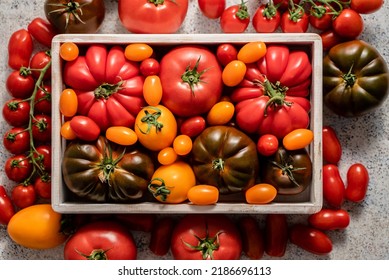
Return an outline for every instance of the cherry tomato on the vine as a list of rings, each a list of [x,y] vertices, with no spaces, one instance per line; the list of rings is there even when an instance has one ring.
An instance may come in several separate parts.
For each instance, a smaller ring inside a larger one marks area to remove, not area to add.
[[[33,185],[31,184],[20,184],[16,186],[12,190],[11,194],[11,198],[15,205],[19,208],[25,208],[34,205],[36,201],[36,193]]]
[[[219,199],[219,190],[217,187],[209,185],[196,185],[189,189],[188,194],[188,200],[192,203],[196,205],[209,205],[217,203]]]
[[[37,51],[32,57],[30,63],[30,69],[34,78],[38,79],[42,73],[42,69],[46,67],[51,61],[51,55],[50,51]],[[44,73],[43,80],[47,81],[50,80],[51,76],[51,66],[47,66],[50,68]]]
[[[24,155],[14,155],[7,159],[5,163],[5,172],[8,178],[13,181],[17,182],[21,182],[28,178],[30,176],[33,169],[32,165],[29,159]]]
[[[207,17],[211,19],[216,19],[220,17],[225,9],[226,4],[226,0],[198,0],[198,3],[200,11]]]
[[[36,147],[35,146],[35,150],[33,154],[35,160],[38,165],[39,163],[39,165],[42,170],[44,169],[46,172],[51,171],[51,146],[49,145],[40,145]]]
[[[258,7],[254,15],[252,20],[252,24],[257,33],[271,33],[275,32],[280,25],[281,19],[281,14],[278,9],[275,5],[270,5],[268,2],[267,4],[263,4]]]
[[[51,116],[46,115],[42,114],[37,114],[33,116],[32,125],[32,135],[34,140],[42,142],[49,142],[51,139],[51,133],[52,129]]]
[[[2,112],[3,114],[4,119],[9,125],[17,127],[20,126],[24,126],[28,124],[29,123],[30,115],[30,103],[21,99],[17,98],[16,98],[9,100],[4,104]]]
[[[7,90],[10,94],[12,96],[15,98],[25,99],[31,96],[35,86],[35,82],[30,70],[26,67],[22,67],[20,70],[16,70],[12,72],[11,72],[6,81],[6,86]]]
[[[367,169],[363,164],[359,163],[355,163],[350,166],[347,172],[347,181],[345,193],[345,198],[350,201],[354,202],[358,202],[358,203],[363,201],[366,195],[368,189],[369,179],[369,173]]]
[[[364,27],[364,21],[361,15],[357,12],[351,9],[347,8],[342,10],[333,22],[332,25],[334,31],[339,35],[345,38],[350,39],[354,39],[358,37],[363,31]]]
[[[312,5],[310,10],[309,23],[316,29],[324,31],[329,29],[332,25],[332,19],[333,15],[331,13],[332,11],[331,6],[327,5]]]
[[[281,24],[280,22],[281,30],[285,33],[304,33],[308,30],[309,24],[309,17],[301,6],[298,6],[300,7],[283,13],[281,17]]]
[[[30,147],[30,135],[28,131],[28,130],[22,127],[12,127],[11,129],[6,132],[3,138],[3,144],[7,151],[8,151],[13,154],[22,154],[28,151]]]
[[[34,185],[35,191],[39,198],[50,199],[51,197],[51,179],[49,175],[42,175],[44,176],[40,176],[35,180]]]
[[[39,87],[36,93],[34,101],[34,112],[37,113],[49,115],[51,114],[51,86],[49,85],[44,85],[40,87]]]
[[[344,41],[346,39],[342,37],[343,36],[337,34],[332,28],[322,32],[319,34],[322,40],[323,50],[323,51],[327,51],[331,49],[334,46]]]
[[[243,0],[242,0],[241,4],[233,5],[225,9],[222,14],[220,18],[220,22],[221,28],[224,33],[243,33],[247,28],[250,22],[250,15],[247,6]]]
[[[78,45],[72,42],[63,42],[65,43],[61,44],[59,52],[61,58],[66,61],[72,61],[76,59],[78,57],[79,53],[79,50]]]

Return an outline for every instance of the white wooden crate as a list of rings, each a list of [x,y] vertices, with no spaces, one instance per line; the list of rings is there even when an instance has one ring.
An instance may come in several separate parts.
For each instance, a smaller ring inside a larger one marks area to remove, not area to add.
[[[242,34],[148,34],[141,35],[135,34],[63,34],[55,36],[52,42],[52,132],[52,205],[55,211],[62,213],[189,213],[254,213],[263,214],[267,213],[302,214],[314,213],[320,210],[322,206],[322,85],[322,43],[319,35],[313,33],[293,34],[275,33],[269,34],[246,33]],[[130,43],[147,43],[155,47],[162,46],[174,46],[184,44],[198,44],[211,46],[224,43],[242,44],[254,41],[262,41],[266,43],[281,43],[291,46],[299,46],[307,50],[311,58],[312,69],[311,102],[312,106],[310,114],[310,128],[314,133],[314,139],[309,148],[313,166],[312,183],[302,194],[291,196],[284,196],[269,204],[259,205],[231,202],[220,202],[214,205],[206,206],[198,206],[187,203],[175,204],[164,204],[157,201],[150,202],[119,204],[111,203],[86,203],[74,202],[69,199],[68,191],[62,180],[61,161],[66,143],[60,136],[60,128],[63,120],[59,111],[59,98],[64,86],[62,79],[62,66],[59,51],[60,45],[64,42],[72,42],[87,45],[94,43],[100,43],[112,45],[126,45]]]

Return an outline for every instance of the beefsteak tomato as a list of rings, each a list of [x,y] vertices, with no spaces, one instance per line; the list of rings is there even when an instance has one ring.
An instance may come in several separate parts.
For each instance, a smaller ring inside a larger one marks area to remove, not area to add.
[[[188,0],[119,0],[118,7],[119,18],[123,26],[129,31],[133,33],[175,33],[181,26],[186,16],[188,8]]]
[[[254,185],[258,168],[258,159],[256,145],[248,136],[234,127],[222,126],[212,126],[205,129],[194,141],[192,151],[192,163],[193,169],[198,180],[202,184],[206,184],[218,187],[221,194],[233,193],[240,192]]]
[[[207,260],[211,259],[218,260],[234,260],[239,259],[242,251],[242,245],[240,233],[234,223],[225,215],[206,215],[192,214],[183,217],[179,220],[172,233],[171,246],[171,251],[174,259],[181,260]]]
[[[163,90],[162,103],[177,116],[184,117],[199,115],[206,112],[220,99],[223,86],[221,68],[215,55],[208,48],[201,46],[184,45],[175,48],[164,55],[160,63],[160,76]]]
[[[100,221],[90,222],[77,230],[74,235],[72,235],[66,243],[64,249],[64,260],[134,260],[137,256],[137,248],[131,232],[122,225],[115,221],[106,221],[102,220]]]
[[[71,88],[76,92],[78,100],[78,114],[87,116],[97,123],[103,133],[110,126],[122,126],[133,127],[135,122],[135,118],[138,113],[145,104],[143,97],[143,86],[144,78],[140,74],[139,65],[135,62],[128,61],[125,57],[123,48],[119,46],[115,46],[109,49],[103,45],[91,45],[87,50],[84,56],[80,55],[76,59],[65,64],[63,76],[65,84]]]
[[[79,197],[91,201],[104,202],[109,201],[122,202],[126,202],[141,198],[145,190],[147,190],[148,183],[154,171],[154,166],[152,161],[148,155],[133,147],[131,149],[120,146],[111,145],[104,136],[100,136],[95,143],[73,141],[67,147],[64,153],[62,164],[62,173],[65,184],[70,191]]]
[[[389,77],[388,68],[385,60],[375,48],[368,43],[361,40],[354,40],[339,44],[330,49],[329,53],[324,57],[323,64],[323,88],[324,102],[327,107],[337,114],[342,116],[349,117],[359,116],[370,112],[380,106],[388,96],[389,92]]]

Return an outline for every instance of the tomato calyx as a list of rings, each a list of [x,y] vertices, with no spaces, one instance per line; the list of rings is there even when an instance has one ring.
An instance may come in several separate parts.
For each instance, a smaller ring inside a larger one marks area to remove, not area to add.
[[[89,255],[83,253],[76,249],[75,250],[77,253],[84,257],[88,260],[108,260],[108,257],[106,253],[110,250],[111,250],[111,248],[106,250],[100,249],[96,249],[92,250],[91,254]]]
[[[103,99],[107,99],[112,95],[118,92],[122,87],[123,81],[121,81],[115,84],[104,83],[102,84],[94,90],[94,94],[96,99],[102,98]]]
[[[198,73],[198,68],[201,57],[200,55],[198,59],[196,62],[196,63],[192,69],[190,67],[192,66],[188,65],[185,70],[186,71],[182,74],[181,78],[183,82],[187,83],[190,87],[192,95],[195,95],[194,90],[194,86],[201,82],[201,76],[209,69],[204,69],[203,71],[199,72]]]
[[[224,160],[221,158],[217,158],[212,161],[212,168],[215,170],[217,170],[221,172],[224,170]]]
[[[278,10],[279,5],[275,6],[273,3],[273,1],[269,1],[264,9],[262,13],[263,17],[264,17],[269,20],[275,17],[277,13],[277,8]]]
[[[52,3],[48,4],[48,5],[56,7],[60,7],[58,9],[50,11],[49,14],[62,14],[66,13],[65,26],[65,30],[68,28],[70,19],[72,17],[76,18],[75,19],[83,24],[87,24],[81,19],[80,15],[81,17],[83,14],[82,8],[86,5],[90,4],[88,2],[81,4],[76,1],[71,0],[67,2],[69,3]]]
[[[148,2],[153,4],[157,7],[159,5],[163,5],[165,1],[166,0],[148,0]],[[176,4],[176,1],[175,0],[171,0],[172,3]]]
[[[26,77],[32,74],[32,72],[30,68],[23,66],[19,69],[19,74],[24,77]]]
[[[286,174],[290,181],[297,186],[300,187],[300,185],[296,180],[293,174],[297,171],[305,170],[307,168],[303,167],[296,168],[289,162],[291,161],[285,158],[285,154],[281,153],[280,156],[280,163],[275,161],[271,161],[271,165],[272,164],[281,170],[281,174],[284,175]]]
[[[161,178],[153,178],[148,185],[148,189],[150,192],[155,198],[160,197],[160,198],[162,201],[166,201],[167,198],[170,193],[171,193],[168,186],[166,186],[165,181]],[[153,183],[153,181],[157,181],[161,183]]]
[[[291,6],[291,7],[289,10],[289,16],[290,20],[294,22],[298,22],[304,16],[305,12],[304,8],[301,6],[293,3],[295,2],[291,1],[290,0]]]
[[[98,176],[101,182],[103,183],[107,183],[110,187],[111,185],[110,179],[112,174],[115,170],[117,164],[120,162],[124,155],[127,149],[123,149],[123,151],[115,160],[113,157],[112,149],[110,145],[109,144],[105,147],[105,151],[103,155],[103,159],[99,164],[98,162],[97,166],[101,171]],[[108,156],[107,153],[107,149],[108,151]]]
[[[353,69],[352,71],[353,66],[354,65],[352,65],[349,71],[343,75],[342,76],[342,77],[346,84],[346,87],[353,87],[355,83],[357,78],[356,79],[356,75],[352,73]]]
[[[266,80],[262,83],[262,85],[264,89],[264,95],[268,96],[270,98],[269,99],[266,104],[264,112],[264,116],[267,116],[267,110],[269,106],[273,106],[274,107],[286,105],[287,106],[291,106],[292,102],[285,101],[286,93],[288,89],[288,87],[283,86],[278,82],[275,84],[271,83],[268,79],[264,79]]]
[[[211,237],[209,235],[208,227],[208,223],[206,222],[205,226],[206,230],[206,234],[204,238],[201,238],[195,234],[193,236],[198,240],[198,244],[195,246],[188,243],[181,239],[182,242],[188,247],[194,250],[201,252],[202,257],[204,260],[209,259],[207,258],[213,259],[213,252],[219,249],[220,245],[219,239],[219,235],[223,233],[222,229],[216,233],[215,236]]]
[[[154,125],[156,132],[157,133],[161,131],[163,127],[163,123],[158,122],[158,118],[162,115],[162,111],[159,109],[155,107],[149,107],[151,108],[156,111],[150,114],[148,110],[144,110],[145,116],[141,118],[141,122],[143,123],[147,123],[147,129],[148,130],[144,131],[138,126],[139,129],[142,134],[148,134]]]
[[[236,11],[236,15],[239,19],[244,20],[249,18],[250,17],[246,3],[247,3],[242,0],[241,4],[239,4],[239,8],[237,12]]]

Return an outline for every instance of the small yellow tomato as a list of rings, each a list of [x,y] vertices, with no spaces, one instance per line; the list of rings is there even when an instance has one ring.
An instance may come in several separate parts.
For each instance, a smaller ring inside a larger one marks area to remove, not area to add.
[[[313,141],[314,135],[312,131],[308,129],[296,129],[284,136],[283,141],[283,146],[288,150],[296,150],[301,149],[307,146]]]
[[[277,189],[273,186],[269,184],[264,183],[260,183],[253,186],[246,190],[245,194],[246,202],[250,204],[265,204],[269,203],[274,200],[277,194]]]
[[[217,202],[219,198],[219,190],[217,187],[209,185],[196,185],[189,189],[188,194],[188,200],[194,204],[197,205],[209,205],[217,203]]]
[[[63,116],[70,117],[74,116],[77,112],[78,106],[78,102],[77,95],[73,89],[65,89],[61,92],[59,104],[60,111]]]
[[[187,200],[187,196],[189,189],[193,187],[196,183],[196,180],[194,172],[192,168],[189,164],[182,161],[177,161],[172,164],[160,166],[154,173],[148,187],[148,189],[157,200],[161,202],[168,203],[174,203],[174,204],[183,202]]]
[[[153,54],[153,50],[151,46],[147,44],[143,43],[134,43],[127,45],[125,49],[125,56],[128,60],[133,61],[139,62],[144,60],[148,58]]]
[[[134,130],[128,127],[122,126],[110,126],[106,131],[106,138],[111,141],[120,145],[132,145],[136,143],[138,139],[137,135]]]
[[[71,42],[64,42],[60,47],[59,53],[61,58],[66,61],[72,61],[76,59],[78,57],[79,53],[79,49],[77,45],[75,43]]]
[[[173,163],[177,160],[178,156],[173,147],[166,147],[158,152],[157,159],[160,164],[165,165],[169,165]]]
[[[240,50],[239,50],[237,55],[237,59],[247,64],[249,63],[253,63],[257,61],[263,57],[266,53],[267,49],[265,43],[260,41],[254,41],[256,42],[251,42],[244,44]]]
[[[151,106],[155,106],[159,104],[162,98],[163,91],[161,82],[159,76],[155,75],[150,75],[145,78],[143,86],[143,96],[147,104]]]
[[[211,125],[222,125],[226,124],[231,120],[234,115],[235,109],[234,104],[228,101],[220,101],[213,105],[213,106],[209,111],[206,119],[208,124]]]
[[[222,75],[222,79],[224,84],[230,87],[236,86],[243,80],[246,73],[247,68],[245,63],[239,60],[233,60],[227,64],[223,70]]]
[[[61,136],[67,140],[73,140],[77,138],[77,137],[70,125],[70,121],[66,121],[66,122],[62,124],[60,131]]]
[[[187,135],[182,134],[177,136],[176,137],[173,142],[173,148],[177,155],[181,155],[181,156],[189,154],[191,152],[193,144],[192,141],[192,139]]]
[[[8,233],[11,239],[16,243],[27,248],[36,249],[48,249],[56,247],[65,242],[68,237],[61,232],[61,227],[62,215],[53,210],[50,204],[37,204],[22,209],[16,213],[14,215],[9,222],[7,228]]]

